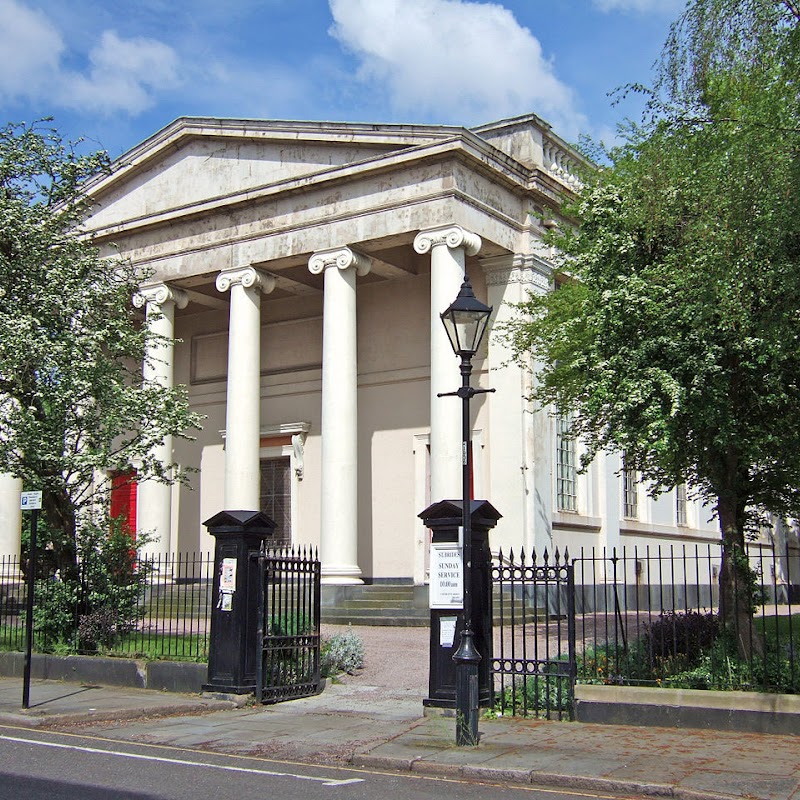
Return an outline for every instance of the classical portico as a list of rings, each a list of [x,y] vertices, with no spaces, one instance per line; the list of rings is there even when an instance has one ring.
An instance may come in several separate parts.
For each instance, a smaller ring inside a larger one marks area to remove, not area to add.
[[[164,370],[152,379],[187,383],[193,409],[207,417],[195,443],[165,443],[163,458],[200,471],[192,492],[155,485],[140,488],[140,523],[161,531],[160,548],[176,548],[176,533],[203,546],[202,520],[222,510],[260,510],[265,502],[291,522],[291,541],[319,546],[326,583],[345,584],[373,580],[424,580],[425,536],[419,534],[417,513],[432,501],[460,496],[462,452],[457,402],[436,396],[459,388],[460,372],[440,320],[468,273],[479,299],[503,299],[481,266],[489,260],[529,257],[545,231],[531,212],[546,207],[554,217],[576,156],[534,115],[467,130],[458,127],[191,119],[178,120],[127,155],[115,170],[89,188],[97,202],[87,225],[97,240],[153,273],[153,286],[144,288],[139,301],[167,337],[178,337],[174,351],[151,359]],[[510,505],[522,506],[519,445],[508,446],[509,431],[523,427],[518,386],[514,402],[493,394],[474,404],[475,485],[483,490],[504,486],[502,514],[519,521]],[[475,384],[493,385],[498,360],[494,343],[475,358]],[[298,471],[295,434],[303,432],[302,465]],[[503,447],[493,448],[494,429],[502,432]]]
[[[152,379],[186,384],[192,409],[206,418],[194,442],[177,439],[163,450],[164,462],[196,470],[191,490],[141,487],[140,523],[164,531],[159,547],[207,549],[211,545],[201,522],[222,510],[263,510],[282,517],[287,541],[319,548],[326,583],[426,580],[427,536],[416,515],[432,501],[460,496],[461,443],[458,402],[436,395],[457,390],[461,377],[438,315],[454,300],[466,273],[479,299],[494,306],[497,322],[508,316],[508,303],[550,288],[549,250],[541,244],[547,228],[558,223],[561,199],[578,185],[573,173],[580,157],[534,114],[474,127],[180,118],[124,156],[112,171],[88,186],[95,205],[86,227],[109,255],[119,253],[153,275],[141,301],[166,336],[176,336],[174,351],[151,359],[164,370]],[[503,343],[491,332],[474,360],[473,385],[497,389],[472,403],[474,485],[504,516],[492,535],[492,548],[548,543],[559,525],[590,546],[598,529],[598,490],[581,488],[581,507],[567,516],[554,508],[552,418],[527,404],[530,373],[507,365]]]

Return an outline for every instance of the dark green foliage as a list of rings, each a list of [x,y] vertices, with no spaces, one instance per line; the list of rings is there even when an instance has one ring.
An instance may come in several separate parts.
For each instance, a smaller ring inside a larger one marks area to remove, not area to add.
[[[281,615],[270,618],[265,634],[277,637],[287,637],[299,635],[313,631],[313,622],[304,615],[295,613],[296,614]]]
[[[646,657],[651,669],[668,673],[694,665],[704,650],[712,646],[720,634],[719,617],[713,614],[690,611],[684,613],[668,612],[662,614],[653,622],[648,624],[640,641],[641,648]]]
[[[497,716],[524,716],[542,718],[562,718],[572,710],[572,696],[569,676],[554,674],[559,669],[553,665],[546,666],[541,673],[524,676],[514,676],[495,694],[494,711]]]
[[[666,612],[646,626],[644,632],[626,647],[619,643],[608,642],[588,648],[578,656],[578,681],[625,685],[652,685],[674,688],[774,691],[788,693],[800,693],[800,666],[797,659],[796,644],[792,645],[792,636],[799,638],[796,618],[793,626],[785,619],[780,623],[771,618],[745,632],[744,636],[758,637],[763,629],[764,635],[763,649],[748,659],[739,654],[736,638],[723,627],[717,614],[690,612],[683,613]]]
[[[744,554],[746,537],[767,513],[800,517],[800,225],[800,16],[794,4],[769,0],[691,0],[668,41],[648,119],[629,128],[624,144],[608,153],[608,166],[585,174],[585,185],[576,197],[564,198],[564,226],[549,238],[562,255],[558,290],[520,305],[520,317],[508,327],[509,341],[521,364],[541,363],[534,399],[573,417],[573,432],[586,445],[584,466],[600,452],[620,451],[656,495],[683,483],[717,512],[724,549],[720,583],[725,623],[731,635],[746,629],[754,601]],[[757,640],[738,640],[739,654],[747,658]]]

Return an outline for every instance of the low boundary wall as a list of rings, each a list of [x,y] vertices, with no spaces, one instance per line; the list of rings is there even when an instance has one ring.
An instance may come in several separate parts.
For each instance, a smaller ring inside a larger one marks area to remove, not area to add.
[[[792,695],[734,691],[730,692],[705,690],[673,689],[578,684],[575,688],[575,719],[579,722],[624,725],[704,729],[776,734],[800,735],[800,696]]]
[[[31,665],[31,675],[33,679],[46,680],[57,680],[75,683],[148,689],[184,693],[200,693],[202,685],[207,681],[207,667],[206,663],[167,661],[151,661],[93,656],[61,656],[41,654],[33,654]],[[0,676],[23,678],[24,654],[15,652],[0,652]]]

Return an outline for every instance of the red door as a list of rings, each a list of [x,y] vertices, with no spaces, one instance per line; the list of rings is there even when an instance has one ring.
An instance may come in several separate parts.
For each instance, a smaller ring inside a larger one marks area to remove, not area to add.
[[[117,519],[121,518],[123,522],[123,527],[135,540],[137,528],[137,470],[130,470],[116,473],[112,478],[110,505],[110,514],[112,518]]]

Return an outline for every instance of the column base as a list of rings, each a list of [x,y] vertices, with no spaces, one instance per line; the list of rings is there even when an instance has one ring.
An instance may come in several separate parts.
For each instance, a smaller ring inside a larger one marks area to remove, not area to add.
[[[8,583],[23,582],[24,577],[20,569],[15,565],[0,563],[0,580]]]
[[[359,567],[355,565],[323,565],[321,571],[321,583],[328,585],[359,585],[364,583],[361,575],[361,571]]]

